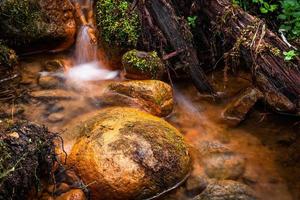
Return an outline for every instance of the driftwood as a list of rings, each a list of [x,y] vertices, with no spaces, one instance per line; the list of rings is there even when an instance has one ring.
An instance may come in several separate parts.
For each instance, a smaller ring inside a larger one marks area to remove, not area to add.
[[[185,19],[181,19],[177,16],[171,1],[167,0],[150,0],[146,1],[139,1],[137,7],[141,14],[142,22],[143,22],[142,26],[143,28],[148,27],[156,32],[156,40],[158,37],[161,42],[161,46],[165,46],[169,45],[174,52],[179,52],[178,57],[181,63],[188,72],[192,80],[199,91],[204,92],[215,95],[214,90],[208,81],[203,70],[202,69],[195,49],[192,43],[192,35],[186,25]]]
[[[284,61],[284,58],[282,52],[290,50],[289,49],[288,45],[275,34],[267,28],[265,22],[253,16],[236,6],[233,6],[229,0],[209,0],[211,1],[198,0],[197,3],[200,8],[199,15],[209,20],[216,31],[223,34],[225,40],[233,46],[232,51],[227,54],[228,55],[234,51],[239,51],[245,60],[250,62],[253,80],[254,84],[265,94],[265,101],[279,112],[296,112],[295,108],[299,106],[300,98],[300,59],[296,58],[291,62]]]

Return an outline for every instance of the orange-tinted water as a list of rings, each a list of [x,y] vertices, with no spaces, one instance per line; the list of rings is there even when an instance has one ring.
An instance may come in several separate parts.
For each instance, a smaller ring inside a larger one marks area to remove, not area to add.
[[[215,84],[216,88],[225,93],[226,98],[221,102],[215,102],[210,98],[200,95],[196,90],[191,83],[176,83],[175,90],[176,104],[173,113],[165,119],[178,128],[184,135],[188,144],[190,145],[194,156],[193,174],[202,174],[203,169],[196,150],[199,143],[206,141],[219,142],[233,151],[242,154],[246,159],[246,169],[245,174],[238,180],[247,184],[254,189],[261,199],[280,200],[285,200],[300,199],[300,169],[299,158],[300,153],[299,130],[299,124],[297,124],[297,120],[286,116],[279,116],[271,113],[259,105],[250,113],[245,121],[237,127],[228,127],[221,118],[221,113],[226,105],[228,100],[249,84],[247,77],[241,78],[231,77],[228,83],[224,84],[222,73],[216,73],[212,79]],[[38,72],[42,70],[41,66],[45,59],[45,55],[41,58],[28,58],[21,63],[23,71],[23,79],[27,81],[26,88],[38,92],[43,92],[48,95],[54,94],[64,98],[51,101],[30,101],[29,104],[23,103],[26,118],[33,121],[47,125],[52,131],[63,132],[66,126],[72,126],[73,119],[87,113],[100,109],[93,99],[100,94],[106,82],[93,82],[88,89],[80,92],[69,89],[41,90],[36,81]],[[54,108],[61,109],[59,112],[63,117],[57,122],[49,122],[49,116]]]

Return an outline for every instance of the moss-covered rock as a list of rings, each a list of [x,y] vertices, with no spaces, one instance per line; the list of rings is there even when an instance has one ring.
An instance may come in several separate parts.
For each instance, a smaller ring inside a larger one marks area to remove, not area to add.
[[[65,134],[68,137],[72,136],[78,138],[72,148],[67,162],[69,166],[75,169],[86,185],[89,184],[92,199],[104,200],[113,200],[146,199],[160,194],[174,188],[186,178],[190,170],[190,158],[187,147],[182,136],[175,128],[165,121],[159,118],[132,108],[110,108],[99,111],[93,115],[89,115],[88,120],[84,121],[75,127],[69,128]],[[68,144],[66,144],[68,152]]]
[[[69,0],[64,0],[60,1],[56,0],[2,0],[0,3],[0,36],[11,46],[18,47],[24,45],[36,43],[45,43],[51,41],[51,42],[55,41],[60,42],[64,41],[74,36],[76,29],[73,13],[73,7]]]
[[[133,81],[115,82],[108,85],[106,90],[104,94],[100,100],[103,104],[117,106],[127,106],[136,107],[148,112],[154,115],[163,117],[168,115],[172,112],[173,106],[173,95],[171,86],[161,81],[153,80],[144,80],[142,81]]]
[[[155,51],[151,52],[144,52],[135,50],[131,50],[124,54],[122,58],[122,62],[124,70],[125,75],[127,78],[136,79],[161,79],[165,69],[165,66]]]
[[[126,0],[97,0],[96,4],[97,8],[96,17],[98,28],[102,36],[102,39],[107,43],[112,46],[116,46],[124,48],[135,47],[138,41],[140,30],[139,18],[137,13],[135,10],[131,10],[131,2]]]

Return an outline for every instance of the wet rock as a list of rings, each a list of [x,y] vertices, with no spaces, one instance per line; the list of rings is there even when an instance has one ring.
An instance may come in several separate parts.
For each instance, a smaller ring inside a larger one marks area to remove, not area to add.
[[[74,92],[68,91],[61,89],[54,89],[52,90],[42,90],[34,91],[30,92],[30,96],[39,100],[43,100],[47,101],[52,100],[72,100],[77,98],[77,96]]]
[[[207,156],[203,159],[203,163],[205,171],[206,174],[211,178],[219,179],[223,180],[228,179],[235,180],[242,176],[245,171],[245,159],[241,156],[237,154],[229,152],[225,153],[214,153]]]
[[[131,50],[123,55],[122,60],[122,65],[123,63],[125,77],[131,79],[161,79],[163,75],[165,68],[165,66],[155,51],[153,52],[144,52],[135,50]]]
[[[44,63],[44,67],[43,67],[45,71],[52,72],[54,72],[59,71],[64,69],[64,64],[62,60],[58,60],[56,59],[54,60],[49,60]]]
[[[226,180],[222,181],[215,181],[209,184],[205,190],[199,195],[192,200],[254,200],[258,199],[255,196],[253,191],[247,186],[241,183],[234,181],[229,180]]]
[[[198,151],[200,155],[200,157],[204,157],[210,154],[217,153],[223,153],[230,152],[230,149],[229,149],[222,144],[218,142],[208,141],[202,141],[195,147]]]
[[[161,116],[166,116],[172,112],[173,106],[173,99],[172,88],[167,84],[163,82],[155,80],[145,80],[143,81],[131,81],[119,82],[111,83],[107,88],[102,100],[101,99],[102,103],[109,105],[122,106],[131,106],[140,108],[154,115]]]
[[[48,121],[52,123],[56,123],[61,122],[64,118],[64,114],[60,113],[53,113],[48,116]]]
[[[275,92],[269,92],[264,95],[264,97],[266,102],[274,109],[279,112],[296,112],[296,106],[285,96],[279,93]]]
[[[62,85],[62,80],[59,78],[55,76],[49,75],[41,75],[38,80],[38,82],[39,86],[40,86],[45,89],[49,89],[56,88]]]
[[[72,148],[68,160],[67,165],[74,168],[85,184],[89,184],[88,188],[91,192],[92,199],[104,200],[113,200],[146,199],[154,196],[159,195],[172,189],[184,181],[189,173],[191,162],[187,147],[181,134],[173,127],[163,120],[133,108],[108,108],[97,112],[76,127],[68,129],[65,135],[71,135],[78,138]]]
[[[228,123],[232,125],[236,125],[240,123],[240,122],[244,120],[246,115],[255,104],[255,103],[264,96],[262,94],[258,89],[254,88],[248,88],[236,99],[228,105],[225,109],[222,114],[223,119],[225,119]]]
[[[55,200],[86,200],[86,199],[85,195],[83,191],[79,189],[73,189],[69,191],[65,193],[64,193],[61,195],[55,198]]]
[[[190,176],[187,180],[185,184],[185,188],[187,196],[192,197],[193,197],[199,194],[207,187],[208,183],[207,179],[201,176]]]

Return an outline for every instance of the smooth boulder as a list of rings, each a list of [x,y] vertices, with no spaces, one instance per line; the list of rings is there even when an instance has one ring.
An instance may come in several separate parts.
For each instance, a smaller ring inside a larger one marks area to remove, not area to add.
[[[65,135],[77,138],[75,144],[71,146],[70,154],[68,158],[67,165],[75,170],[90,190],[92,199],[102,200],[114,200],[145,199],[155,197],[175,188],[187,178],[190,170],[191,161],[187,146],[182,135],[175,128],[165,121],[159,118],[133,108],[125,108],[116,107],[112,108],[107,108],[99,111],[87,120],[82,122],[75,127],[68,129]]]
[[[101,102],[104,104],[118,106],[131,106],[139,108],[154,115],[159,116],[165,116],[169,115],[172,111],[173,107],[173,95],[171,86],[161,81],[155,80],[145,80],[141,81],[133,81],[115,82],[108,85],[106,90],[104,94],[101,98]]]

